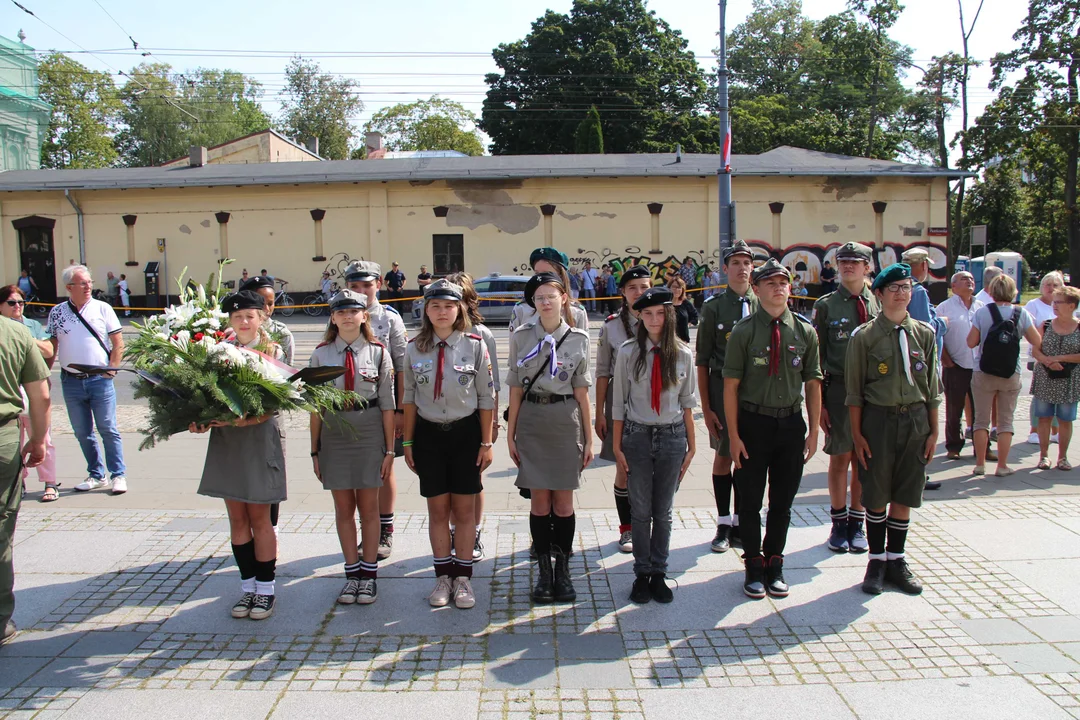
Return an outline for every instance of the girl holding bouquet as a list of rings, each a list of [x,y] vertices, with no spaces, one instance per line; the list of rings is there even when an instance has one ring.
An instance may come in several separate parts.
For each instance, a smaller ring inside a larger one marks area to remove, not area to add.
[[[341,604],[370,604],[376,600],[379,539],[379,490],[389,475],[394,462],[394,370],[389,351],[375,339],[367,314],[367,299],[364,294],[342,289],[329,300],[331,319],[323,341],[311,355],[311,367],[330,366],[345,367],[346,373],[334,381],[339,389],[357,392],[365,403],[350,410],[310,414],[311,453],[315,474],[333,495],[337,531],[345,562],[346,584],[336,601]],[[363,535],[362,558],[357,546],[356,510],[360,513]]]
[[[278,543],[270,517],[270,506],[286,499],[286,476],[282,442],[283,434],[275,413],[257,417],[242,417],[231,422],[213,421],[206,425],[192,424],[188,429],[194,433],[210,432],[209,445],[198,494],[224,499],[229,518],[232,548],[241,575],[242,595],[232,609],[232,617],[262,620],[272,615],[275,605],[275,571]],[[271,340],[263,326],[266,316],[264,299],[252,291],[242,291],[224,298],[220,309],[229,316],[229,324],[235,335],[231,343],[260,352],[277,360],[283,359],[281,348]]]

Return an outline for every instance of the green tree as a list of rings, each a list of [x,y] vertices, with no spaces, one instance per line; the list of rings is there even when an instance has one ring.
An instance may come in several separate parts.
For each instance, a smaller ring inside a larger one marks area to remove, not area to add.
[[[375,131],[382,133],[386,149],[393,151],[432,150],[453,150],[474,156],[483,154],[483,146],[478,132],[474,129],[478,121],[461,103],[437,97],[425,100],[399,104],[378,111],[364,127],[364,133]]]
[[[184,156],[192,145],[214,146],[269,127],[269,118],[258,103],[262,90],[258,82],[232,70],[200,69],[187,73],[176,74],[169,64],[144,64],[132,70],[120,93],[124,108],[122,114],[124,129],[117,135],[116,144],[124,163],[129,166],[157,165]]]
[[[113,166],[119,158],[113,142],[121,107],[116,89],[109,73],[92,71],[64,54],[53,52],[38,63],[39,91],[41,99],[53,106],[51,119],[41,150],[41,166],[45,168],[66,169],[99,168]]]
[[[292,59],[286,68],[286,84],[282,94],[282,111],[278,124],[286,135],[303,139],[318,138],[321,157],[333,160],[348,158],[350,142],[354,134],[353,120],[365,107],[357,93],[360,85],[353,80],[321,72],[320,63],[297,56]]]
[[[672,151],[677,143],[689,152],[719,152],[718,122],[707,114],[707,82],[683,36],[646,8],[644,0],[574,0],[569,14],[548,11],[534,22],[530,33],[522,40],[497,46],[492,55],[501,72],[486,75],[489,88],[482,113],[481,127],[492,139],[491,151],[496,154],[573,153],[577,128],[592,106],[598,109],[606,151],[613,153]]]
[[[601,122],[599,114],[595,106],[592,106],[586,116],[579,125],[575,134],[575,153],[582,154],[604,154],[604,142]]]

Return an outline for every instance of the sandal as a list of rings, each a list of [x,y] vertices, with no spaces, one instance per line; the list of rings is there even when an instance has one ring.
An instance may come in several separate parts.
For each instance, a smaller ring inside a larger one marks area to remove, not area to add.
[[[1072,470],[1072,466],[1067,459],[1062,459],[1058,461],[1056,468],[1063,471],[1068,471]]]
[[[1047,470],[1051,468],[1050,460],[1046,457],[1041,457],[1038,462],[1037,469],[1043,470]]]
[[[58,487],[53,485],[47,485],[40,500],[41,503],[49,502],[53,502],[59,499]]]

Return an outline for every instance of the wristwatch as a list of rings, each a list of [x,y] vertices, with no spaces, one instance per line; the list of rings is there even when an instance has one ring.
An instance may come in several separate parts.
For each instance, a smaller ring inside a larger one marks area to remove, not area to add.
[[[396,454],[394,450],[387,450],[385,453],[386,456],[395,456]]]

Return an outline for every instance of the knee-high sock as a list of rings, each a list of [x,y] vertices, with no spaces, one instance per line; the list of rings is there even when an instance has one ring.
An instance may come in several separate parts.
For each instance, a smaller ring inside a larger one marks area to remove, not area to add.
[[[718,524],[731,524],[731,496],[733,484],[732,475],[729,473],[724,475],[716,474],[712,474],[712,481],[718,518]]]
[[[549,555],[551,551],[552,523],[551,516],[547,515],[541,516],[530,513],[530,528],[535,550],[538,556]]]
[[[255,584],[257,565],[254,540],[241,545],[232,544],[232,549],[239,571],[242,583],[242,592],[255,592]]]
[[[887,531],[887,540],[886,551],[887,559],[895,559],[904,557],[906,540],[910,524],[910,520],[902,520],[889,516],[886,521]]]
[[[257,594],[264,595],[275,595],[276,559],[266,561],[256,561],[256,573],[255,577]]]
[[[614,487],[615,502],[620,524],[620,533],[630,529],[631,525],[631,507],[627,488]]]
[[[866,512],[866,533],[869,550],[870,559],[885,559],[886,529],[886,513],[883,511],[877,512],[867,509]]]
[[[561,552],[568,555],[572,550],[575,532],[576,522],[576,516],[572,513],[570,516],[564,517],[556,516],[553,531],[552,544],[558,547]]]

